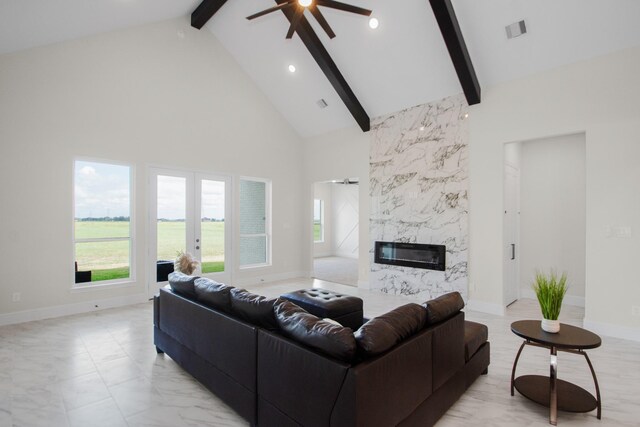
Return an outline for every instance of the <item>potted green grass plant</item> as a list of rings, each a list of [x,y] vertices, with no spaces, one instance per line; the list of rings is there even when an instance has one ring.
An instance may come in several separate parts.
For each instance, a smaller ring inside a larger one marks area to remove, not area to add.
[[[533,284],[533,288],[536,294],[544,320],[540,323],[543,330],[550,333],[558,333],[560,329],[560,323],[558,319],[560,313],[563,300],[568,288],[567,283],[567,276],[564,272],[559,278],[553,269],[548,276],[541,272],[536,272],[535,281]]]

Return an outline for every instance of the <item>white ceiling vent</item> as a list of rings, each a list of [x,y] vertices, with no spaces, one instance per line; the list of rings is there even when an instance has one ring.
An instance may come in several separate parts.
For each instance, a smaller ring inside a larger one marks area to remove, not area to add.
[[[520,36],[528,32],[527,31],[527,30],[524,19],[520,21],[512,24],[505,27],[508,39],[512,39]]]
[[[318,104],[319,108],[323,109],[327,107],[328,107],[328,103],[323,99],[321,99],[317,101],[317,106]]]

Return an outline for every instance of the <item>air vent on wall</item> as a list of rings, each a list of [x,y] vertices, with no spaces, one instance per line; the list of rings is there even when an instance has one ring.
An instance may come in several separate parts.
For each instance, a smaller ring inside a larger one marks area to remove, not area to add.
[[[512,24],[505,27],[508,39],[512,39],[520,36],[528,32],[527,31],[527,30],[524,19],[520,21]]]
[[[328,103],[323,99],[321,99],[317,101],[317,105],[322,109],[326,108],[328,105]]]

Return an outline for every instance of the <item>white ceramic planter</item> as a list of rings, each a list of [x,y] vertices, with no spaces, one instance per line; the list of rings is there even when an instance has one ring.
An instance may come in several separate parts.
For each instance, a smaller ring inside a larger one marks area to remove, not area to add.
[[[543,319],[541,323],[541,327],[545,332],[552,333],[558,333],[560,329],[560,324],[559,320],[555,320]]]

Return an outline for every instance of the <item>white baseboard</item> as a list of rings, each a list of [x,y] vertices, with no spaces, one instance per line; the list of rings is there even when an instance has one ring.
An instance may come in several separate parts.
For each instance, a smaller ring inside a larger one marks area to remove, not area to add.
[[[466,304],[465,308],[470,311],[474,311],[479,312],[501,316],[504,316],[505,312],[505,308],[500,304],[491,303],[469,299]]]
[[[583,297],[569,295],[565,295],[563,300],[563,304],[585,308],[585,298]],[[527,289],[521,289],[521,298],[526,298],[530,299],[537,300],[537,298],[534,291],[531,289],[525,288]]]
[[[311,275],[311,273],[307,271],[294,271],[290,272],[280,273],[276,274],[264,275],[257,277],[253,277],[238,279],[233,280],[233,286],[250,286],[267,283],[298,278],[309,278]]]
[[[0,314],[0,326],[41,320],[83,313],[147,302],[149,298],[146,293],[133,295],[126,296],[62,305],[22,311],[12,313]]]
[[[585,329],[589,330],[600,335],[611,337],[618,338],[640,342],[640,329],[598,322],[592,321],[585,319],[583,324]]]

